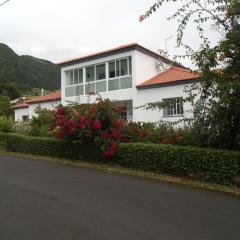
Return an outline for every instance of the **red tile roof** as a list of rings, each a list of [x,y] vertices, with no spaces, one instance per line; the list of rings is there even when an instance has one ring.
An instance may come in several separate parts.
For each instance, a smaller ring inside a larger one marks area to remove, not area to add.
[[[38,103],[45,102],[60,101],[61,99],[61,92],[59,91],[55,92],[54,92],[50,94],[42,96],[27,100],[23,103],[18,104],[11,107],[11,108],[15,109],[22,108],[26,108],[30,105],[28,104],[33,104]]]
[[[46,102],[57,101],[61,100],[61,92],[59,91],[55,92],[54,92],[50,94],[38,97],[25,101],[25,103],[30,104],[38,103],[42,102]]]
[[[26,103],[21,103],[16,105],[15,105],[10,108],[16,109],[23,108],[28,108],[29,105]]]
[[[98,52],[84,56],[71,59],[58,63],[58,65],[63,66],[71,65],[71,64],[85,61],[95,59],[101,57],[107,56],[111,54],[123,52],[129,50],[134,50],[136,49],[146,54],[156,58],[159,59],[159,58],[166,63],[171,64],[175,66],[179,66],[180,65],[174,62],[169,59],[165,58],[165,57],[154,52],[136,43],[132,43],[130,44],[124,45],[114,48],[103,51]]]
[[[182,81],[191,80],[199,77],[198,76],[198,75],[189,70],[181,68],[174,67],[170,67],[169,69],[165,71],[160,73],[152,78],[136,86],[139,88],[149,87],[159,85],[165,84],[174,83]]]

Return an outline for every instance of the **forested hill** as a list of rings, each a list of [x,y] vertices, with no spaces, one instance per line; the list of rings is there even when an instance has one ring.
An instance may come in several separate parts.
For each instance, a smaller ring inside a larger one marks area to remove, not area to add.
[[[51,90],[60,89],[60,68],[54,64],[48,61],[25,55],[21,56],[17,55],[13,50],[6,45],[0,43],[0,83],[15,83],[18,87],[23,89],[32,88],[42,88],[47,90]]]

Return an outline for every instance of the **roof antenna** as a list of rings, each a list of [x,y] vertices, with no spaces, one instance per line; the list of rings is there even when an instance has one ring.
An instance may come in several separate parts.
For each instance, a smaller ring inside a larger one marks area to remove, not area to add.
[[[173,35],[169,36],[169,37],[165,39],[165,52],[167,58],[169,54],[168,53],[168,45],[167,44],[169,40],[173,38]]]

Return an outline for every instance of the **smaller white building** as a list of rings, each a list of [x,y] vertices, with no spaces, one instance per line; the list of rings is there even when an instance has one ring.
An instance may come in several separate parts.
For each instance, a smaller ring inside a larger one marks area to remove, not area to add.
[[[26,101],[22,103],[16,105],[12,107],[14,110],[14,117],[15,121],[27,121],[33,117],[34,116],[36,116],[36,109],[39,108],[52,110],[56,108],[61,102],[61,95],[60,91],[58,91],[50,94],[34,98]]]

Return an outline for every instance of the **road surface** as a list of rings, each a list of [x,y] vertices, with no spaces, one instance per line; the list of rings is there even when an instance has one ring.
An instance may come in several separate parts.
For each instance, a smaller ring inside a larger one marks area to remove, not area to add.
[[[89,169],[53,164],[21,158],[0,156],[0,240],[158,240],[240,240],[240,198],[225,194],[202,190],[180,185],[117,174],[113,174]]]

